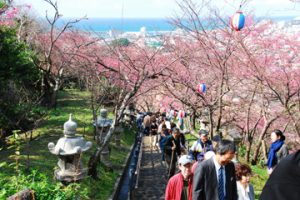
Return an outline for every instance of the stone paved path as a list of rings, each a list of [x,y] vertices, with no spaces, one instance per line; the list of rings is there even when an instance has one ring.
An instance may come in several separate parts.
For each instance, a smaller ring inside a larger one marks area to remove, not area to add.
[[[131,199],[134,200],[160,200],[164,199],[165,188],[167,182],[165,174],[167,170],[165,166],[161,160],[161,153],[155,149],[151,150],[150,143],[150,136],[144,136],[143,138],[142,159],[138,184],[138,188],[135,190]]]

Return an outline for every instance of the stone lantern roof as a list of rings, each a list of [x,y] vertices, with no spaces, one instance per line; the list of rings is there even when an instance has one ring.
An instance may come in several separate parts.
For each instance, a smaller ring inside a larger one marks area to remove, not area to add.
[[[77,123],[72,120],[72,114],[70,114],[69,119],[68,121],[64,123],[64,133],[65,137],[75,137],[76,130],[77,128]]]
[[[82,152],[84,152],[91,148],[92,144],[91,142],[87,141],[86,142],[82,136],[77,136],[75,135],[77,127],[77,123],[73,121],[72,120],[72,116],[70,113],[70,117],[68,121],[64,123],[64,137],[60,138],[57,143],[56,145],[52,142],[48,144],[48,147],[51,153],[57,155],[71,155],[78,154]]]

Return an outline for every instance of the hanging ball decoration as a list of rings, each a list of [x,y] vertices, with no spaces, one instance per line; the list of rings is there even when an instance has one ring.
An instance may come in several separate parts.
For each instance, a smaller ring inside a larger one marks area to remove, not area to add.
[[[199,93],[205,93],[206,91],[206,85],[203,83],[199,84],[198,84],[196,88],[196,91]]]
[[[244,26],[245,22],[245,18],[244,14],[240,11],[237,11],[230,19],[230,24],[233,29],[237,31],[240,31]]]

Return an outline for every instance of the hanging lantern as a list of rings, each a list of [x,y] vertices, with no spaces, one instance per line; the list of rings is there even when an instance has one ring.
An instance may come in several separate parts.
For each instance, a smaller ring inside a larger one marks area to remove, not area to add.
[[[205,93],[206,91],[206,86],[203,82],[202,84],[198,84],[196,88],[196,91],[199,93]]]
[[[182,110],[181,109],[178,113],[178,118],[184,118],[185,116],[185,112]]]
[[[237,11],[230,19],[230,24],[233,29],[237,31],[240,31],[244,26],[245,22],[245,18],[244,14],[240,11]]]

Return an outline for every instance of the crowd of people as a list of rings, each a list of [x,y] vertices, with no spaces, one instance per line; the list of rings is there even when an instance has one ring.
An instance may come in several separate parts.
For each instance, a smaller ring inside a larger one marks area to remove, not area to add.
[[[179,124],[172,123],[172,117],[168,117],[165,113],[159,114],[146,113],[137,117],[138,128],[143,131],[144,135],[152,137],[152,146],[161,152],[162,156],[162,161],[166,163],[168,169],[166,173],[168,180],[165,195],[165,200],[254,200],[255,198],[253,185],[250,182],[252,171],[249,165],[232,161],[236,153],[236,149],[235,144],[231,141],[215,137],[210,140],[208,131],[204,129],[199,130],[199,137],[189,149],[185,143],[185,134],[183,130],[182,120]],[[299,198],[300,190],[300,152],[288,156],[288,149],[286,144],[284,143],[285,137],[281,131],[277,129],[271,133],[271,139],[272,143],[269,150],[267,165],[267,169],[270,176],[262,192],[260,200],[283,200],[285,199],[294,200]],[[292,190],[287,194],[286,189],[280,188],[282,179],[291,185]],[[292,175],[284,169],[293,169]],[[274,188],[278,192],[271,192]]]

